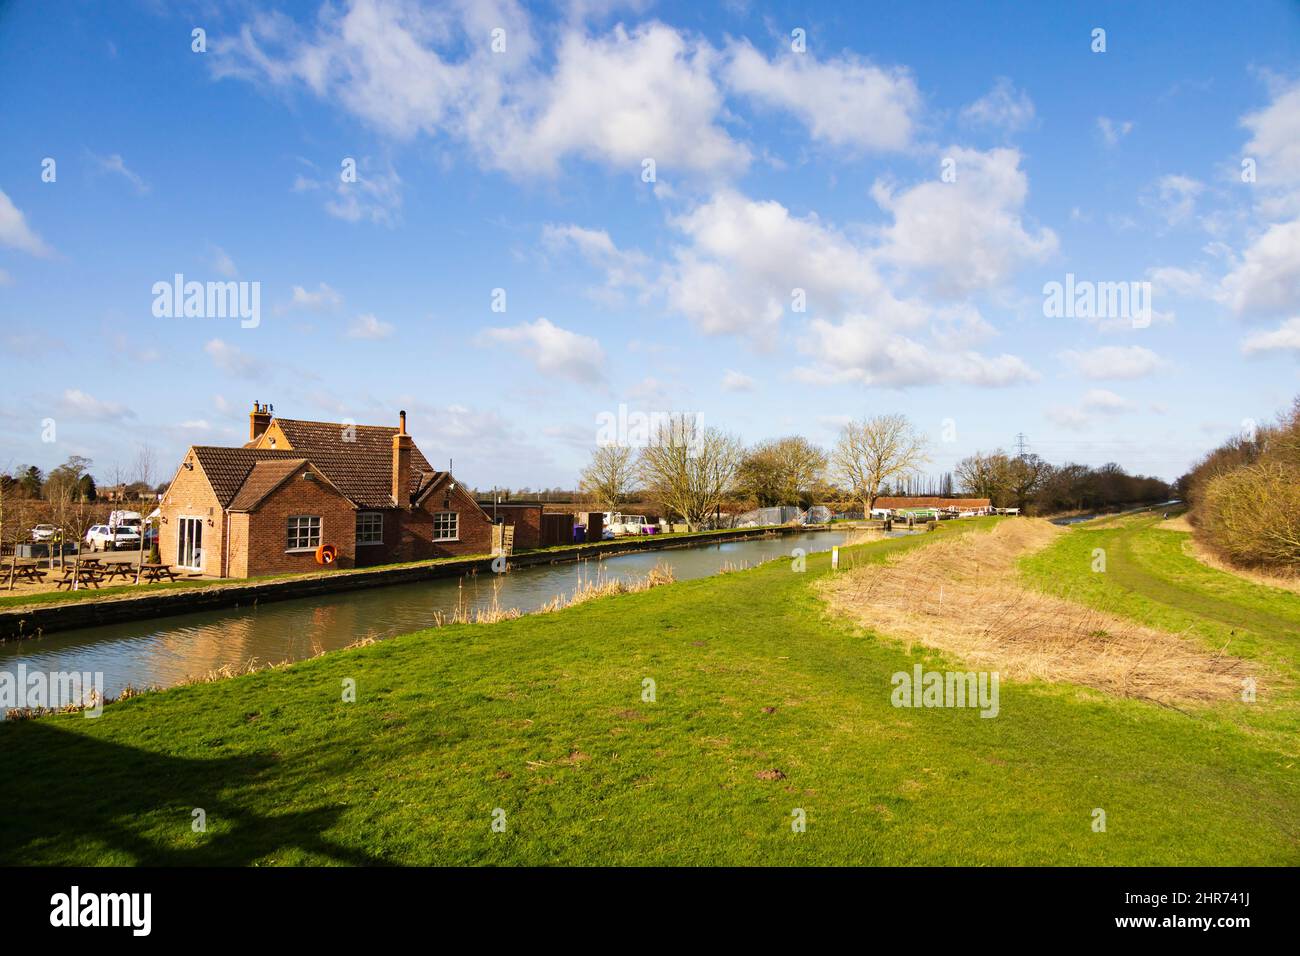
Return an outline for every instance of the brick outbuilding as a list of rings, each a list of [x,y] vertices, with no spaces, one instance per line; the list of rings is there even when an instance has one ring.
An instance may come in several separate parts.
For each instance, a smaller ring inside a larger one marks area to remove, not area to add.
[[[397,428],[274,418],[269,407],[255,403],[250,418],[250,439],[243,447],[191,446],[161,502],[160,556],[164,563],[218,577],[246,577],[319,569],[317,549],[331,544],[337,553],[336,567],[356,567],[440,557],[486,554],[491,550],[491,519],[449,472],[434,470],[407,431],[404,411]]]

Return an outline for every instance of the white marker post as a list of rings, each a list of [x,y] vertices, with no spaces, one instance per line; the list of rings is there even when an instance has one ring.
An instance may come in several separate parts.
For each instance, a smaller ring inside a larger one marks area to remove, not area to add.
[[[832,551],[832,569],[837,571],[839,564],[839,546],[833,546]]]

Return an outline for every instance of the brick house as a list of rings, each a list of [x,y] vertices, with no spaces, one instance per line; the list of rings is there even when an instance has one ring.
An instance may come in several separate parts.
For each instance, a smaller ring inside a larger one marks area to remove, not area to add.
[[[406,412],[401,412],[398,428],[273,418],[269,407],[255,403],[250,416],[250,439],[243,447],[191,446],[161,502],[159,547],[162,563],[217,577],[245,577],[321,569],[315,554],[319,545],[333,545],[338,551],[336,567],[348,568],[439,557],[487,554],[491,549],[491,519],[448,471],[434,470],[406,430]]]

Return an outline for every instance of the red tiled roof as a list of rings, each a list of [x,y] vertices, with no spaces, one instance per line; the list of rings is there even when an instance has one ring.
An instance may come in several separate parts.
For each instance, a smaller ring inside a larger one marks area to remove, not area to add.
[[[349,427],[342,424],[274,419],[294,448],[284,449],[237,447],[196,446],[194,450],[223,508],[231,507],[238,494],[244,503],[255,493],[252,489],[245,497],[240,491],[258,463],[262,461],[309,461],[351,501],[361,507],[376,508],[391,507],[392,438],[397,428],[359,425]],[[433,469],[414,443],[411,450],[411,473],[408,491],[413,496],[444,474]],[[258,473],[257,482],[259,487],[278,473],[283,479],[285,472],[269,470]],[[346,442],[345,435],[356,439]]]
[[[251,511],[272,491],[285,481],[288,477],[307,465],[306,459],[300,458],[281,460],[263,460],[255,462],[228,507],[233,511]]]
[[[960,510],[977,510],[991,507],[991,501],[987,498],[948,498],[929,496],[903,497],[882,497],[876,498],[875,508],[903,509],[912,508],[952,508]]]

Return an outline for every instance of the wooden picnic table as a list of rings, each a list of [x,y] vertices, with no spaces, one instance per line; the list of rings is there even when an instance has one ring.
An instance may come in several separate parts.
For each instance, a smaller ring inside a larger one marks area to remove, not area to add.
[[[99,588],[103,575],[95,569],[90,567],[75,567],[67,564],[64,568],[63,577],[55,582],[55,589],[60,590],[66,586],[71,591],[78,583]]]
[[[34,563],[24,564],[15,563],[12,567],[8,566],[0,569],[0,575],[7,579],[12,571],[15,580],[25,580],[40,584],[44,579],[47,572]]]
[[[176,581],[180,575],[169,566],[164,564],[153,564],[147,563],[142,565],[142,577],[152,583],[161,582],[164,578],[169,581]]]
[[[106,564],[97,568],[106,580],[119,577],[125,579],[133,579],[136,575],[136,569],[133,565],[123,562],[114,562],[116,563]]]

